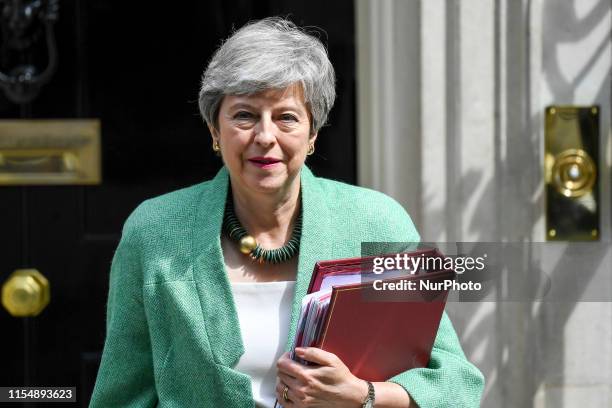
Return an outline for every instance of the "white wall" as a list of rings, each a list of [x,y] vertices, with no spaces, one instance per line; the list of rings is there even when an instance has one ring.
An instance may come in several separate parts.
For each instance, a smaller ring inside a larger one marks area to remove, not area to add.
[[[602,241],[590,265],[585,265],[574,287],[561,288],[572,293],[587,293],[592,287],[609,288],[612,280],[611,221],[610,52],[611,2],[598,0],[357,0],[359,172],[360,183],[388,193],[406,205],[425,241],[544,242],[543,111],[548,104],[601,105],[601,152]],[[487,378],[483,407],[507,407],[612,406],[612,302],[505,302],[453,303],[447,306],[468,356],[482,369]],[[557,283],[557,276],[575,272],[557,262],[568,253],[567,245],[549,243],[522,254],[519,261],[542,268]]]

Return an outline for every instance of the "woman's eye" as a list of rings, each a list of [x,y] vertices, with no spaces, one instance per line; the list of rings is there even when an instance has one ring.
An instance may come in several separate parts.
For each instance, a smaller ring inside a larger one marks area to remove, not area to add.
[[[295,115],[289,114],[284,114],[280,116],[280,119],[285,122],[297,122],[298,120],[298,119]]]
[[[246,111],[240,111],[236,113],[233,118],[237,120],[248,120],[253,118],[253,116],[250,112]]]

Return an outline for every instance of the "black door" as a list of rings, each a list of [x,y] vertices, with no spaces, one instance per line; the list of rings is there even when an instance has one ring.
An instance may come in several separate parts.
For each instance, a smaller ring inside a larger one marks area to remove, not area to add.
[[[147,198],[199,182],[213,176],[221,165],[212,152],[209,134],[197,113],[197,93],[201,72],[220,39],[249,20],[272,15],[290,16],[297,24],[324,28],[321,38],[328,46],[338,77],[338,100],[330,118],[330,125],[320,132],[316,154],[308,160],[316,174],[349,182],[355,182],[354,43],[353,4],[351,0],[302,2],[295,0],[256,2],[189,1],[174,3],[107,0],[61,0],[59,4],[59,18],[54,27],[58,50],[58,67],[52,79],[32,102],[19,105],[0,94],[0,118],[98,118],[101,122],[103,181],[99,186],[0,186],[0,285],[15,269],[36,268],[50,281],[51,301],[44,311],[36,317],[16,318],[0,307],[0,386],[77,386],[77,403],[68,406],[87,406],[97,371],[105,333],[105,310],[110,261],[119,239],[122,223],[139,202]],[[45,45],[34,34],[31,48],[21,53],[9,49],[4,19],[0,70],[5,73],[24,60],[45,63]],[[28,3],[4,1],[0,5]]]

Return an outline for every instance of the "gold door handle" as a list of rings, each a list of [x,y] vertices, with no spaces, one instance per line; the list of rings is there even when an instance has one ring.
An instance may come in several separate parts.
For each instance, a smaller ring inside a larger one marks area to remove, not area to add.
[[[2,286],[2,303],[5,308],[12,316],[19,317],[25,317],[36,316],[41,313],[48,304],[50,300],[50,286],[48,281],[37,269],[20,269],[13,272]]]
[[[580,197],[592,191],[596,179],[597,173],[595,164],[593,160],[587,152],[581,149],[568,149],[558,154],[552,167],[552,177],[553,185],[559,193],[567,197],[573,198]]]

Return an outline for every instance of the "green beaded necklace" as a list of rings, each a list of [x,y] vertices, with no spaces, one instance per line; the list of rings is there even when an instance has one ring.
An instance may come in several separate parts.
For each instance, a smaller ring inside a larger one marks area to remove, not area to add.
[[[240,251],[245,254],[250,256],[253,260],[274,264],[286,262],[295,256],[299,250],[302,227],[302,214],[300,213],[297,219],[290,239],[284,246],[274,249],[263,249],[257,242],[253,236],[249,235],[240,222],[235,214],[233,204],[233,200],[229,192],[224,213],[223,228],[227,235],[233,240],[239,243]]]

